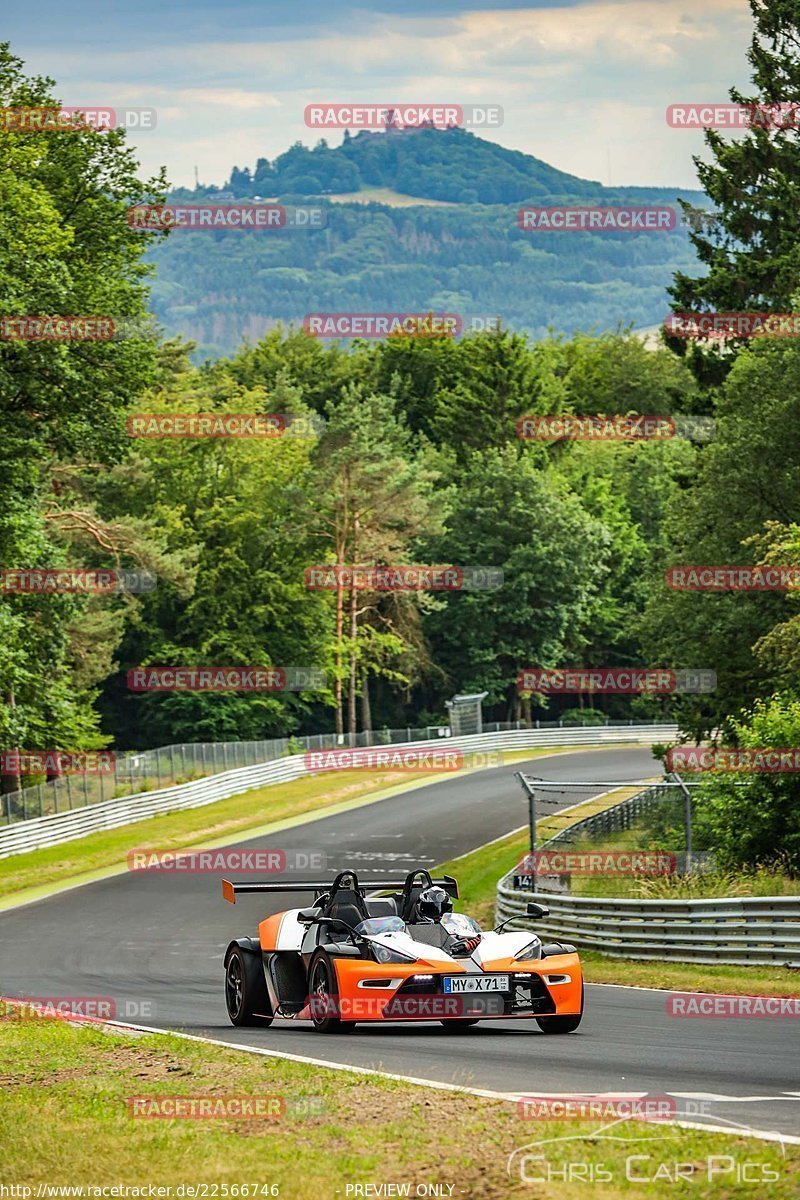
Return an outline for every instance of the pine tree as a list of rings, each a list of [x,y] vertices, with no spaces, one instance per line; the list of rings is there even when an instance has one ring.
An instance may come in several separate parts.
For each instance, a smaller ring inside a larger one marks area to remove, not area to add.
[[[693,231],[690,238],[708,273],[694,277],[678,272],[671,290],[674,311],[759,311],[788,312],[800,284],[800,43],[800,0],[750,0],[756,26],[747,56],[752,68],[753,93],[746,97],[735,88],[729,90],[732,102],[754,108],[747,135],[731,140],[715,130],[706,130],[705,141],[714,161],[695,160],[701,184],[715,206],[715,219],[709,223],[706,214],[686,202],[681,202]],[[669,342],[678,353],[686,353],[698,377],[714,383],[726,374],[732,358],[718,344],[690,345],[676,337]],[[783,115],[769,114],[768,105],[783,105]],[[785,105],[796,105],[789,117]]]

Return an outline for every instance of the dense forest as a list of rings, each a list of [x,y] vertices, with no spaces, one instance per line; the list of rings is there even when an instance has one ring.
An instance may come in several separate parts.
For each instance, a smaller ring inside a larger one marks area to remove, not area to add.
[[[486,716],[501,720],[675,715],[690,737],[721,730],[737,744],[791,746],[800,730],[800,618],[795,591],[681,591],[667,585],[667,571],[679,564],[798,564],[800,556],[800,348],[791,337],[650,346],[626,330],[526,336],[508,324],[465,337],[396,335],[346,346],[321,342],[300,330],[277,327],[223,359],[196,363],[193,342],[132,337],[101,342],[0,341],[0,563],[4,568],[66,565],[146,570],[156,577],[152,590],[109,595],[0,593],[0,744],[25,747],[117,748],[439,722],[454,692],[486,691]],[[349,256],[327,228],[327,274],[305,241],[303,267],[264,267],[234,235],[174,236],[157,248],[158,278],[145,259],[154,235],[135,232],[123,220],[130,203],[164,201],[165,179],[140,180],[124,134],[80,128],[58,137],[0,131],[7,228],[0,245],[4,313],[103,313],[143,320],[153,291],[195,287],[199,271],[221,301],[245,266],[253,280],[284,270],[285,299],[299,280],[299,308],[349,302]],[[599,238],[591,245],[575,237],[558,257],[501,228],[500,210],[472,208],[473,237],[441,236],[454,210],[375,211],[367,223],[350,207],[340,217],[362,254],[359,276],[373,308],[458,307],[461,272],[488,308],[483,281],[531,283],[552,307],[559,287],[578,305],[587,287],[608,307],[620,296],[625,270],[657,289],[679,242],[649,241],[660,264],[645,266],[639,242]],[[674,308],[786,310],[797,305],[800,210],[788,202],[800,164],[797,130],[755,128],[733,144],[710,132],[701,174],[715,225],[694,230],[671,289]],[[634,666],[715,671],[715,691],[682,695],[557,696],[518,690],[517,673],[526,667]],[[135,666],[301,666],[324,671],[325,685],[278,692],[131,692],[125,674]],[[503,584],[487,589],[389,591],[362,586],[308,587],[311,566],[394,563],[494,567]],[[610,441],[520,439],[520,416],[659,414],[674,419],[683,436]],[[142,414],[283,414],[281,437],[131,437],[132,417]],[[757,96],[784,88],[790,29],[758,9]],[[1,103],[47,103],[52,84],[32,78],[5,46],[0,54]],[[364,182],[373,146],[378,177],[383,143],[353,138],[344,151]],[[398,228],[425,262],[412,267],[399,261]],[[241,291],[230,318],[243,329],[252,301]],[[781,228],[769,220],[778,195],[784,200]],[[514,256],[514,270],[499,266],[502,245]],[[455,290],[437,292],[440,270]],[[268,262],[277,242],[258,242]],[[614,254],[629,256],[614,278]],[[462,151],[472,140],[446,133]],[[549,284],[532,270],[546,262]]]

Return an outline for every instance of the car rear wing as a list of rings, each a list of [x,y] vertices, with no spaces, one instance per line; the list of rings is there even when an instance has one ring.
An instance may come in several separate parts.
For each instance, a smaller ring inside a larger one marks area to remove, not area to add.
[[[260,893],[272,893],[313,892],[316,900],[320,895],[333,891],[341,875],[333,881],[301,881],[293,882],[231,881],[224,879],[222,883],[223,898],[231,903],[235,904],[237,894]],[[404,890],[409,877],[400,880],[384,879],[372,881],[359,881],[354,872],[343,872],[352,882],[353,889],[362,893]],[[446,875],[440,878],[431,879],[431,885],[441,887],[452,897],[457,899],[459,894],[457,881],[453,877]]]

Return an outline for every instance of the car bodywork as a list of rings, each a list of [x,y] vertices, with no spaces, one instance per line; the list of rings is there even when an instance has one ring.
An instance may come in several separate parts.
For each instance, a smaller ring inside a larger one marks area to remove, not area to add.
[[[225,954],[227,1006],[233,1024],[269,1024],[275,1016],[309,1019],[323,1032],[346,1032],[357,1022],[397,1020],[437,1020],[458,1026],[499,1018],[535,1018],[545,1032],[572,1032],[583,1012],[583,980],[578,956],[573,946],[544,942],[529,930],[483,931],[465,914],[449,913],[439,922],[418,919],[417,901],[424,888],[438,886],[457,899],[459,886],[450,875],[434,880],[426,870],[416,870],[401,881],[360,882],[354,871],[342,871],[332,882],[270,883],[223,881],[223,896],[234,904],[237,893],[314,892],[314,905],[279,912],[260,921],[257,938],[242,938],[230,943]],[[530,915],[545,916],[547,910],[535,904],[529,906]]]

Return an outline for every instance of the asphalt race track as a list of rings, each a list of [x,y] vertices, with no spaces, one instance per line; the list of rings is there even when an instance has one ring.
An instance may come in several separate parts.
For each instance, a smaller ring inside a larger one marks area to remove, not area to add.
[[[361,1026],[345,1037],[316,1035],[309,1024],[278,1020],[268,1029],[235,1030],[229,1025],[224,1005],[221,955],[232,936],[255,934],[259,918],[293,904],[293,899],[242,896],[234,907],[222,901],[219,875],[126,873],[0,914],[0,994],[23,997],[92,996],[115,998],[118,1014],[145,1025],[178,1028],[227,1041],[507,1093],[628,1092],[678,1096],[679,1110],[695,1120],[694,1105],[706,1099],[711,1123],[800,1135],[800,1023],[791,1019],[677,1019],[666,1016],[664,992],[601,986],[588,987],[584,1020],[578,1033],[556,1038],[541,1034],[534,1022],[487,1022],[457,1035],[437,1024]],[[526,823],[526,801],[513,775],[520,763],[445,781],[240,845],[327,852],[330,872],[352,865],[366,878],[446,861]],[[556,780],[638,780],[658,773],[646,747],[576,752],[532,760],[529,773]],[[590,791],[561,794],[549,807],[552,812],[591,795]]]

